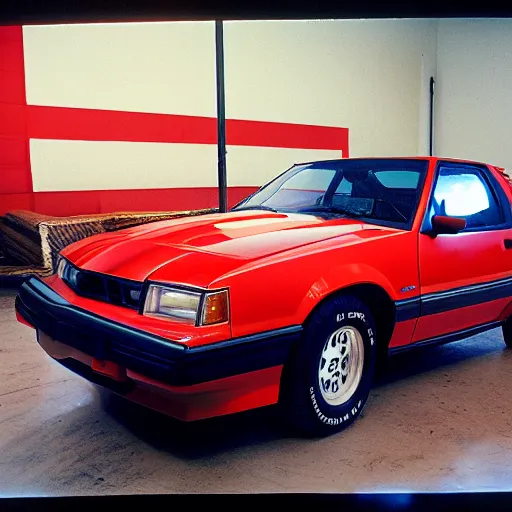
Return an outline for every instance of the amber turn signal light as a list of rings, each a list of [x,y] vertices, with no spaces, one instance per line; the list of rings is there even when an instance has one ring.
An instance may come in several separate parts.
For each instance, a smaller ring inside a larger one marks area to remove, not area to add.
[[[206,294],[203,310],[201,325],[209,325],[228,321],[229,314],[228,313],[229,309],[228,304],[228,291],[223,289],[222,291]]]

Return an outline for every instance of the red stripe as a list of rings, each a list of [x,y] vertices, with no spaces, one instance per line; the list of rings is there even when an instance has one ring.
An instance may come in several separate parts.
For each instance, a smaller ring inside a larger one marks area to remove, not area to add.
[[[349,157],[348,144],[348,128],[271,122],[240,120],[226,120],[226,138],[227,144],[266,147],[312,149],[325,150],[341,150],[345,158]]]
[[[5,26],[0,28],[0,202],[0,209],[5,209],[8,204],[21,204],[31,209],[32,203],[27,203],[27,198],[31,200],[32,186],[32,181],[27,131],[27,109],[26,100],[22,26]],[[10,199],[10,194],[17,194],[16,198]]]
[[[32,209],[32,202],[34,211],[49,215],[62,216],[125,211],[169,211],[213,208],[218,206],[218,189],[214,187],[202,188],[149,189],[135,190],[111,190],[55,192],[38,192],[30,194],[16,194],[0,195],[0,216],[14,209]],[[228,187],[228,206],[232,206],[255,191],[258,187]]]
[[[107,141],[212,144],[217,144],[217,118],[193,116],[75,108],[30,105],[28,112],[28,133],[30,138],[68,140]],[[233,145],[290,148],[334,150],[343,151],[343,156],[348,157],[348,128],[241,120],[226,120],[226,138],[228,144]]]
[[[29,138],[69,140],[144,142],[216,144],[216,122],[214,118],[115,111],[30,105],[29,110]]]
[[[174,210],[212,207],[218,205],[216,188],[180,189],[49,192],[34,193],[30,165],[29,138],[73,140],[209,144],[217,144],[217,118],[208,117],[101,110],[27,105],[26,100],[22,26],[0,27],[0,216],[11,209],[30,209],[43,213],[61,215],[128,210]],[[244,120],[226,120],[227,144],[245,146],[331,150],[340,150],[340,156],[348,157],[348,128]],[[234,187],[229,189],[229,203],[233,204],[255,190],[255,187]]]

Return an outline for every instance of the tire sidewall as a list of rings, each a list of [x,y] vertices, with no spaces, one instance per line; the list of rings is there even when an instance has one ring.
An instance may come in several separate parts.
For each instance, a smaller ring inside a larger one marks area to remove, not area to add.
[[[346,427],[356,419],[365,405],[372,383],[375,365],[376,353],[376,331],[374,322],[368,309],[358,300],[346,297],[342,299],[338,299],[322,308],[311,323],[306,326],[305,332],[307,356],[303,359],[305,364],[304,373],[307,390],[310,412],[315,418],[317,422],[329,429],[338,430]],[[349,326],[357,329],[361,335],[364,347],[363,372],[357,389],[348,401],[338,406],[333,406],[327,403],[321,394],[318,372],[320,360],[325,344],[329,338],[335,331],[344,326]]]
[[[509,317],[504,323],[502,328],[504,340],[508,348],[512,348],[512,317]]]

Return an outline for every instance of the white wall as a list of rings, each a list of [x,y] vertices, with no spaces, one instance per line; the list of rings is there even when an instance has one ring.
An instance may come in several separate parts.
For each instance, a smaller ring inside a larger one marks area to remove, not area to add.
[[[437,42],[438,20],[431,20],[429,26],[429,33],[426,39],[424,49],[421,56],[420,100],[419,103],[419,128],[418,155],[428,155],[430,147],[430,82],[431,76],[437,82]]]
[[[23,26],[27,103],[33,105],[214,117],[216,113],[214,22],[138,23],[32,26]],[[34,191],[65,191],[208,186],[216,186],[216,150],[214,145],[198,144],[159,144],[142,142],[43,140],[33,139],[30,145]]]
[[[428,117],[428,79],[435,66],[436,22],[419,20],[339,20],[328,21],[226,22],[225,29],[226,116],[230,119],[256,120],[349,128],[350,156],[416,155],[425,152]],[[49,106],[216,117],[214,22],[168,22],[161,23],[98,24],[53,26],[27,26],[23,28],[27,98],[28,104]],[[87,190],[216,186],[216,150],[212,144],[190,144],[48,140],[35,140],[30,143],[34,191]],[[296,161],[341,157],[340,150],[324,150],[231,146],[228,150],[228,184],[232,186],[261,185]]]
[[[427,20],[336,20],[332,21],[304,21],[226,22],[224,30],[225,40],[226,88],[227,99],[226,112],[228,117],[258,119],[349,127],[351,156],[417,155],[425,152],[425,137],[423,124],[428,123],[428,102],[428,79],[435,69],[436,22]],[[427,98],[424,93],[426,83]]]
[[[428,154],[429,77],[436,77],[435,155],[482,160],[512,169],[512,93],[512,20],[372,20],[225,22],[226,113],[228,118],[349,128],[350,156],[409,155]],[[23,28],[27,102],[34,105],[202,116],[208,118],[216,117],[214,22],[102,24],[51,26],[27,26]],[[217,183],[215,144],[197,144],[47,140],[34,139],[30,144],[34,191],[48,191],[141,188],[215,187]],[[235,186],[260,185],[296,161],[340,157],[340,151],[228,145],[228,185]]]
[[[212,116],[216,116],[214,22],[180,22],[176,23],[135,23],[35,26],[23,26],[27,99],[28,104],[141,112]]]
[[[434,151],[437,155],[473,159],[512,169],[512,20],[503,20],[443,20],[439,21],[438,44],[438,80],[436,86],[436,126]]]

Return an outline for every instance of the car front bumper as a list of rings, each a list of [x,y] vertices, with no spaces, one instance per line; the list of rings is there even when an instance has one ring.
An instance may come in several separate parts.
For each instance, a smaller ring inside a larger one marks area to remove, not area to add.
[[[278,398],[281,371],[293,344],[300,338],[302,326],[292,326],[277,330],[200,346],[190,347],[104,318],[73,305],[38,278],[31,278],[22,285],[15,303],[17,315],[37,330],[39,343],[49,355],[74,372],[93,382],[102,385],[135,401],[184,420],[189,420],[229,413],[275,403]],[[93,364],[98,361],[112,363],[125,371],[122,378],[107,377]]]

